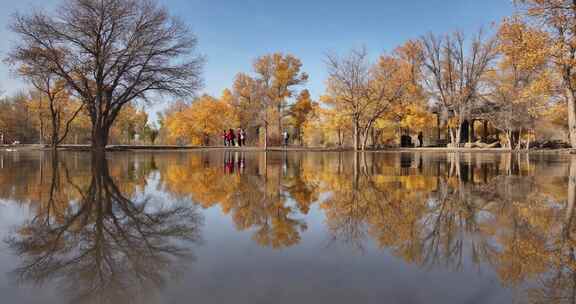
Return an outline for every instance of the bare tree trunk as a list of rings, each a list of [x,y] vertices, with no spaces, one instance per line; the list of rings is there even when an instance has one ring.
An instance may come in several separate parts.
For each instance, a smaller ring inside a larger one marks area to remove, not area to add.
[[[455,143],[456,147],[460,147],[461,139],[462,133],[461,135],[462,129],[460,121],[459,124],[457,128],[456,129]]]
[[[521,149],[522,139],[521,141],[522,129],[520,129],[520,131],[518,133],[518,138],[516,143],[515,150],[518,151]]]
[[[264,149],[267,150],[268,146],[268,125],[269,124],[265,123],[264,130]]]
[[[360,134],[359,122],[357,117],[354,117],[353,120],[353,126],[354,140],[353,147],[354,145],[354,150],[357,151],[359,150]]]
[[[455,148],[459,148],[460,143],[461,139],[461,126],[456,127],[458,128],[454,128],[450,127],[449,130],[451,142]]]
[[[282,134],[283,130],[283,101],[281,100],[278,105],[278,134]]]
[[[505,134],[506,134],[506,138],[508,143],[507,144],[507,148],[510,150],[512,150],[513,146],[512,148],[512,138],[511,131],[506,131]]]
[[[53,115],[52,118],[52,132],[50,140],[51,147],[54,151],[57,147],[59,138],[59,122],[58,124],[59,119],[58,119],[57,115]]]
[[[369,122],[365,129],[363,130],[362,147],[362,151],[365,151],[366,149],[367,143],[369,138],[369,134],[371,129],[372,122]]]
[[[569,88],[567,88],[566,91],[567,100],[568,118],[569,137],[572,148],[576,148],[576,99],[575,92]]]
[[[529,151],[530,147],[531,139],[531,133],[529,130],[527,133],[527,137],[525,150],[528,151]]]
[[[475,121],[476,120],[472,119],[469,121],[468,130],[468,137],[467,141],[468,143],[472,143],[475,139],[474,126]]]
[[[107,144],[108,143],[109,133],[109,127],[107,126],[94,126],[92,130],[92,149],[97,152],[104,152]]]
[[[42,111],[41,107],[40,109],[39,119],[40,123],[40,137],[39,135],[40,144],[43,145],[44,143],[44,120],[41,113]],[[2,144],[1,141],[0,144]]]

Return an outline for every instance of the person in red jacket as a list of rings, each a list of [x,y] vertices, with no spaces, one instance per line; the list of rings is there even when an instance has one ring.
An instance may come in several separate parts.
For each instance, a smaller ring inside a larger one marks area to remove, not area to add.
[[[235,145],[235,135],[233,129],[229,129],[228,135],[229,145],[232,147],[236,146]]]
[[[223,130],[222,136],[224,144],[224,146],[228,146],[228,135],[226,130]]]

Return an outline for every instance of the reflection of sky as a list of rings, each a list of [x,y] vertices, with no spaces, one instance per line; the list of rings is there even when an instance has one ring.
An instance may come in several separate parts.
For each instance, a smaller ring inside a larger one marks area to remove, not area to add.
[[[9,274],[11,273],[19,262],[19,258],[11,254],[5,242],[17,228],[21,224],[32,214],[30,209],[25,205],[9,200],[4,200],[0,199],[0,303],[16,303],[20,304],[35,303],[47,303],[46,299],[54,298],[54,294],[50,288],[39,289],[28,286],[18,286],[14,277]]]
[[[512,291],[502,288],[498,279],[490,267],[477,268],[468,258],[466,253],[462,272],[444,269],[440,265],[431,269],[424,269],[412,264],[408,264],[398,257],[393,256],[390,249],[381,249],[368,237],[364,242],[364,251],[359,251],[343,243],[332,242],[326,225],[324,212],[316,201],[307,215],[297,214],[293,216],[306,222],[307,230],[301,233],[301,243],[281,250],[259,247],[251,237],[256,230],[237,231],[231,215],[223,213],[218,204],[208,209],[197,208],[204,220],[201,230],[203,242],[192,249],[197,260],[182,268],[184,272],[180,280],[169,282],[158,303],[384,303],[511,303]],[[160,173],[156,171],[150,174],[144,187],[139,187],[131,198],[136,203],[149,199],[146,211],[151,213],[174,204],[193,204],[189,199],[178,200],[162,186]],[[34,303],[51,304],[62,303],[62,299],[54,296],[49,286],[42,289],[14,288],[14,283],[6,276],[0,276],[1,303]],[[0,239],[5,240],[15,228],[32,214],[25,204],[0,200]],[[19,259],[11,255],[4,243],[0,243],[0,274],[9,273],[18,264]],[[319,202],[327,200],[333,193],[326,192],[320,195]],[[465,247],[469,247],[474,238],[465,238]],[[288,198],[287,206],[295,207],[294,199]],[[429,206],[438,203],[430,200]],[[110,167],[115,158],[110,157]]]
[[[205,244],[196,250],[198,259],[180,283],[170,286],[165,301],[177,303],[178,299],[189,298],[201,303],[481,303],[510,303],[510,292],[502,289],[496,276],[490,270],[480,274],[474,271],[474,266],[467,261],[463,272],[436,269],[428,271],[404,263],[398,258],[376,248],[371,242],[363,254],[341,244],[328,245],[328,236],[321,211],[315,204],[305,219],[309,229],[302,234],[302,242],[297,245],[280,251],[258,247],[252,239],[250,233],[236,231],[232,222],[213,208],[204,212],[206,224],[203,230]]]

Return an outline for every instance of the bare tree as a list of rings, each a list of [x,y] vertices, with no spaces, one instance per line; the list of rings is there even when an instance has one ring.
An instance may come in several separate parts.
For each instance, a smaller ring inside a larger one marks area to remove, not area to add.
[[[349,54],[343,57],[339,57],[331,54],[326,56],[326,63],[328,70],[328,94],[329,100],[324,100],[332,104],[339,110],[342,110],[351,116],[353,128],[353,145],[355,150],[359,150],[360,145],[361,131],[360,121],[363,113],[370,107],[365,97],[370,79],[370,65],[367,52],[365,48],[351,50]]]
[[[201,70],[204,59],[195,53],[197,39],[181,21],[170,16],[166,9],[159,6],[155,0],[66,0],[57,12],[51,15],[40,11],[25,15],[16,14],[11,25],[12,31],[19,35],[20,40],[8,55],[7,61],[16,67],[35,66],[35,62],[43,62],[47,71],[64,80],[68,89],[83,102],[90,116],[92,125],[92,148],[97,151],[103,151],[107,143],[110,128],[124,105],[139,100],[149,100],[150,93],[167,94],[178,96],[188,96],[196,92],[201,86]]]
[[[71,125],[74,120],[80,113],[84,107],[84,103],[80,103],[72,112],[67,115],[67,111],[66,107],[68,102],[70,102],[70,97],[66,89],[64,81],[58,79],[55,75],[48,73],[42,73],[43,67],[36,67],[33,71],[37,74],[32,74],[32,70],[21,71],[21,75],[30,81],[38,92],[43,96],[39,97],[45,97],[47,102],[47,107],[50,117],[51,126],[50,143],[53,150],[65,140],[70,130]],[[39,99],[40,105],[42,104],[42,98]],[[42,125],[41,132],[42,134]]]
[[[484,40],[481,30],[472,40],[470,47],[466,48],[464,35],[457,32],[451,35],[439,36],[429,34],[421,39],[423,49],[424,69],[425,73],[423,79],[434,102],[438,103],[446,118],[450,115],[455,119],[456,126],[450,126],[451,144],[456,145],[460,143],[461,125],[467,117],[474,102],[478,100],[481,79],[497,55],[495,38]]]
[[[409,66],[396,56],[381,55],[378,64],[372,64],[368,61],[366,49],[352,50],[346,57],[327,56],[327,62],[329,74],[327,102],[333,104],[337,110],[343,111],[352,117],[352,123],[354,127],[354,146],[356,151],[360,148],[365,151],[374,123],[381,118],[391,111],[392,105],[399,103],[406,95],[408,87],[412,84],[411,75],[404,70]]]
[[[498,103],[489,111],[484,115],[481,116],[492,124],[497,129],[505,133],[507,143],[509,149],[520,149],[521,145],[521,136],[523,131],[529,132],[529,131],[534,129],[536,119],[527,107],[526,105],[513,103]],[[526,142],[526,148],[529,149],[529,142]]]

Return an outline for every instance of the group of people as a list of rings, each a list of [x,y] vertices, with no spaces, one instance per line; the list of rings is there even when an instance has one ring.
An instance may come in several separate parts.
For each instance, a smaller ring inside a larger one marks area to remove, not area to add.
[[[236,134],[233,129],[225,130],[223,131],[223,135],[224,145],[228,147],[232,147],[237,146],[241,147],[246,145],[246,132],[243,128],[238,128]]]
[[[242,128],[237,128],[236,132],[232,129],[227,130],[223,130],[222,136],[223,138],[224,146],[229,147],[239,147],[246,146],[246,131]],[[281,133],[284,146],[288,146],[290,135],[286,130]]]

